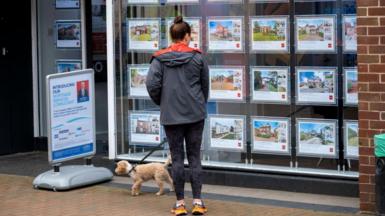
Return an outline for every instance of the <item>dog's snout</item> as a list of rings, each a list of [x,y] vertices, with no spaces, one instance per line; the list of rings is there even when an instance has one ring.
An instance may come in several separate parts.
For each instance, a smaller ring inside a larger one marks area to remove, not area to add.
[[[121,166],[118,165],[115,169],[115,173],[119,174],[123,174],[125,172],[125,168]]]

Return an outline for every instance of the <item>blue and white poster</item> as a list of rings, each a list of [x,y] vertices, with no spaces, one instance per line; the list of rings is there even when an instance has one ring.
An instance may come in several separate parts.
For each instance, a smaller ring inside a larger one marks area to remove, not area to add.
[[[56,61],[56,68],[57,68],[56,72],[59,73],[71,72],[72,71],[81,70],[82,68],[82,61],[80,60],[60,60]]]
[[[49,91],[49,138],[50,154],[49,156],[50,162],[56,162],[74,158],[82,157],[94,154],[95,150],[94,143],[95,139],[94,114],[94,97],[93,74],[92,69],[80,72],[52,75],[48,77]]]
[[[80,1],[78,0],[56,0],[56,9],[73,9],[80,8]]]

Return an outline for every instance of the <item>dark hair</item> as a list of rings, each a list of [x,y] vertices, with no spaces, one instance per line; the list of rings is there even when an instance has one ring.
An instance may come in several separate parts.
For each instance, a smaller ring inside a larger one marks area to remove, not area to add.
[[[175,17],[174,21],[170,28],[170,35],[173,42],[177,42],[183,40],[186,34],[191,35],[191,29],[190,25],[186,22],[184,21],[182,16],[178,16],[176,17]]]

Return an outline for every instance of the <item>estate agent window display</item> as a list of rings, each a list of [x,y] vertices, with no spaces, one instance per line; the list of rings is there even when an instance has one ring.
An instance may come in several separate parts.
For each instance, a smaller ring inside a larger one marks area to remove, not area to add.
[[[141,1],[129,0],[121,9],[123,16],[121,20],[122,69],[116,82],[122,83],[122,95],[117,98],[122,101],[123,107],[121,114],[117,119],[123,123],[118,145],[118,156],[136,158],[136,154],[147,150],[149,145],[158,141],[153,136],[163,139],[162,128],[155,135],[143,130],[145,140],[137,140],[137,135],[135,114],[142,115],[143,119],[155,114],[160,109],[151,102],[143,86],[149,61],[154,51],[167,47],[170,43],[168,29],[175,14],[181,14],[192,26],[192,38],[191,47],[202,49],[206,54],[210,71],[209,114],[206,120],[202,152],[203,165],[225,167],[229,165],[244,169],[257,169],[261,164],[310,168],[325,172],[341,170],[342,159],[348,159],[352,164],[345,168],[356,169],[354,162],[357,151],[356,136],[354,122],[357,118],[357,75],[355,62],[356,42],[356,22],[354,10],[338,10],[336,5],[344,5],[341,0],[331,1],[258,1],[217,1],[213,0],[201,1],[173,0],[160,2],[156,0]],[[152,158],[160,161],[165,154],[167,147],[162,151],[156,152]]]

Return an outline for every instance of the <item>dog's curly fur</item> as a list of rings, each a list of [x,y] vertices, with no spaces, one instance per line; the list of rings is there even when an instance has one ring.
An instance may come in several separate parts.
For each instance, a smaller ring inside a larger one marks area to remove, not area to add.
[[[169,156],[167,160],[164,164],[158,163],[152,163],[137,165],[134,170],[130,173],[130,177],[132,178],[134,182],[131,189],[131,193],[134,197],[140,194],[141,183],[154,179],[159,187],[159,191],[155,195],[162,195],[164,192],[164,182],[168,183],[171,187],[170,191],[173,191],[174,189],[172,178],[170,176],[167,169],[168,165],[171,164],[171,159]],[[115,171],[115,173],[119,175],[123,175],[127,174],[133,167],[128,161],[123,160],[118,162]]]

